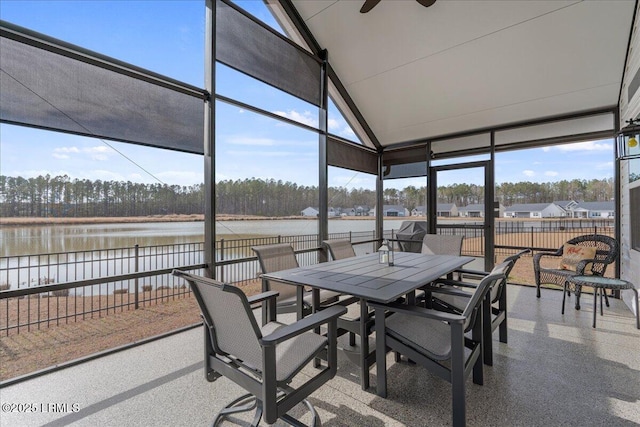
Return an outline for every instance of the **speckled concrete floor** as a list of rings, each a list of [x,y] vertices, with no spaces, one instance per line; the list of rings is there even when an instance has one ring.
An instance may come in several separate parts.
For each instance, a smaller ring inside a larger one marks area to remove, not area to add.
[[[494,335],[494,367],[485,367],[485,382],[483,386],[474,385],[469,379],[467,395],[468,425],[495,426],[547,426],[640,425],[640,330],[635,329],[635,317],[621,301],[612,299],[612,305],[598,321],[597,330],[591,327],[592,309],[590,296],[585,296],[581,311],[574,311],[571,300],[564,316],[560,314],[561,292],[548,290],[537,300],[534,289],[509,285],[509,344],[499,343]],[[213,416],[224,404],[243,393],[240,388],[223,378],[213,383],[205,381],[202,368],[202,330],[196,329],[4,388],[0,392],[3,412],[0,416],[0,425],[9,427],[46,425],[109,426],[209,426]],[[438,426],[451,424],[451,386],[419,366],[393,362],[392,354],[388,358],[389,380],[388,398],[382,399],[375,394],[375,367],[372,368],[372,388],[366,392],[360,389],[357,368],[347,356],[342,355],[337,376],[311,396],[311,400],[319,412],[325,426]],[[19,406],[37,410],[30,413],[6,412]],[[250,417],[246,417],[224,425],[246,425]],[[293,412],[305,421],[307,417],[302,409],[294,408]],[[306,367],[302,374],[309,373],[312,367]]]

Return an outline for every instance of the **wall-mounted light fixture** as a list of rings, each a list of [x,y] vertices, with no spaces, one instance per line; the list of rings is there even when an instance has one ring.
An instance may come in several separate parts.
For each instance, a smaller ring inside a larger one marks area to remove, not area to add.
[[[626,121],[629,124],[620,130],[617,137],[617,153],[616,157],[623,160],[635,158],[640,158],[640,119],[631,119]]]

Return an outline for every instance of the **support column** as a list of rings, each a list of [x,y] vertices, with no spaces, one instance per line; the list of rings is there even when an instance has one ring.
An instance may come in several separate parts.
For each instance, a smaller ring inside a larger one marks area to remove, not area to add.
[[[215,257],[215,244],[216,240],[215,227],[215,56],[215,4],[215,0],[206,0],[205,58],[205,89],[208,95],[205,101],[204,116],[204,187],[205,191],[204,198],[204,261],[207,265],[205,273],[207,277],[216,278]]]

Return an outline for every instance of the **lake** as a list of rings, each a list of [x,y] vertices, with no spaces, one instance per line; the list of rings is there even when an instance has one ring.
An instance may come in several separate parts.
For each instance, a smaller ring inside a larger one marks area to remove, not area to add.
[[[131,247],[135,245],[148,246],[182,243],[204,242],[204,222],[150,222],[145,223],[53,225],[39,226],[0,226],[0,256],[9,256],[80,251],[100,249]],[[317,220],[248,220],[244,221],[217,221],[216,226],[217,239],[234,239],[255,236],[282,236],[313,234],[317,234]],[[369,220],[348,220],[342,219],[329,221],[329,233],[373,231],[375,226],[375,218]],[[398,229],[403,220],[385,220],[385,230]]]

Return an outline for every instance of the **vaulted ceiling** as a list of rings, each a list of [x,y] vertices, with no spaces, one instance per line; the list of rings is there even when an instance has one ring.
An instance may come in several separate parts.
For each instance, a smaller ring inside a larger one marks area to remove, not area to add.
[[[438,0],[428,9],[413,0],[382,1],[367,14],[358,12],[365,0],[290,0],[292,4],[321,48],[327,49],[331,66],[375,137],[367,138],[358,124],[354,126],[366,144],[385,147],[469,131],[557,116],[615,107],[618,103],[636,0],[580,1]],[[288,19],[272,1],[271,7],[282,23]],[[285,23],[291,37],[300,41],[292,26]]]

